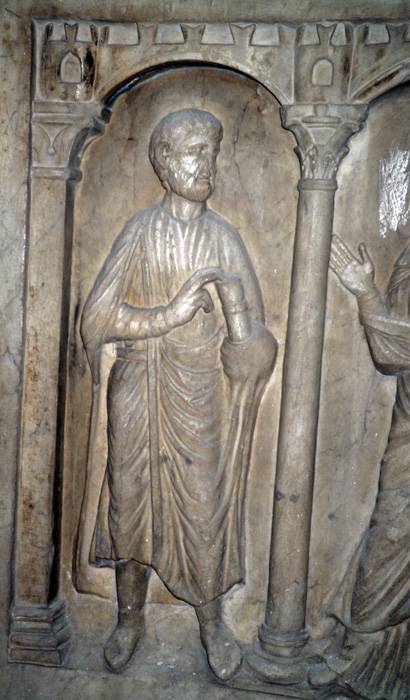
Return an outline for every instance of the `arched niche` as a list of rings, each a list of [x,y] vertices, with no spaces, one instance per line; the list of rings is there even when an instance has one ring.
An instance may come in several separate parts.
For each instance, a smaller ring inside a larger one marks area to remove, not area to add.
[[[72,491],[82,492],[83,471],[62,471],[68,434],[64,429],[66,416],[73,409],[65,394],[71,390],[66,381],[68,360],[83,348],[73,343],[67,355],[69,329],[77,328],[82,302],[73,305],[75,276],[71,274],[73,223],[76,219],[79,198],[75,196],[75,184],[82,177],[78,169],[81,163],[86,175],[80,188],[88,182],[86,171],[88,153],[82,161],[86,147],[102,132],[117,99],[133,85],[141,87],[144,80],[155,76],[157,71],[174,69],[176,61],[216,64],[253,77],[255,86],[262,81],[281,103],[294,102],[295,65],[289,42],[283,42],[283,47],[266,48],[268,60],[263,59],[265,48],[250,49],[250,28],[230,27],[236,40],[228,46],[204,46],[187,31],[187,43],[152,49],[155,35],[142,37],[137,49],[122,47],[120,60],[116,66],[111,61],[118,49],[101,44],[99,83],[70,103],[66,87],[55,93],[56,60],[67,47],[65,42],[51,41],[48,68],[42,61],[45,21],[34,22],[35,44],[32,91],[33,107],[31,118],[32,148],[27,268],[27,288],[31,292],[26,304],[25,365],[23,393],[22,433],[16,518],[13,605],[11,613],[10,656],[11,660],[61,664],[65,655],[66,637],[60,638],[60,621],[64,606],[61,600],[52,602],[59,593],[68,600],[70,612],[83,607],[72,592],[70,572],[64,566],[73,553],[72,547],[75,527],[66,528],[66,510],[72,508],[74,521],[78,504],[61,499],[62,488],[73,477]],[[356,42],[365,61],[362,74],[355,75],[348,94],[342,93],[328,108],[337,111],[346,101],[364,103],[408,78],[409,59],[405,55],[406,43],[392,46],[385,72],[378,64],[376,72],[361,34]],[[295,141],[287,133],[288,142],[277,139],[274,161],[289,165],[285,176],[278,174],[296,202],[296,160],[291,153]],[[308,90],[303,101],[304,105],[292,105],[314,123],[317,115],[314,93]],[[47,630],[51,629],[52,643],[48,649],[32,617],[33,607]],[[271,164],[263,152],[255,182],[270,182],[267,174]],[[87,434],[86,415],[71,449],[77,449],[80,462],[83,436]],[[276,88],[274,67],[278,58],[287,67],[280,79],[283,90]],[[269,295],[273,292],[283,268],[273,265],[270,274]],[[107,605],[88,595],[88,604],[99,615]],[[251,201],[248,211],[255,212],[270,232],[274,221],[265,221]],[[237,196],[238,206],[231,218],[235,224],[246,200]],[[265,197],[270,206],[274,204],[272,185]],[[268,431],[277,417],[272,403]],[[270,122],[279,124],[276,102]],[[303,134],[294,129],[298,144],[303,146]],[[27,644],[19,637],[22,625],[27,633]],[[261,521],[256,517],[251,523],[257,533]],[[231,152],[238,154],[238,143],[233,138]],[[283,213],[284,199],[277,202],[278,211]],[[54,550],[55,555],[50,587],[50,568]],[[95,216],[90,218],[90,232],[95,228]],[[293,229],[290,225],[288,243],[292,243]],[[279,327],[283,320],[282,310],[277,318]],[[294,181],[287,180],[289,172],[293,173]],[[241,125],[247,124],[243,110]],[[301,77],[306,85],[310,76]],[[98,138],[88,152],[97,147]],[[265,108],[260,104],[263,117]]]
[[[161,66],[158,62],[158,57],[156,53],[150,54],[150,49],[157,45],[149,45],[145,53],[141,55],[138,72],[133,71],[126,62],[121,71],[111,71],[97,82],[95,92],[95,99],[108,106],[113,105],[121,95],[132,87],[163,70],[172,70],[182,66],[204,66],[218,68],[245,76],[267,89],[280,104],[289,102],[291,98],[291,86],[290,74],[285,82],[286,86],[282,85],[272,70],[267,70],[256,61],[252,64],[246,61],[239,51],[234,52],[237,46],[233,45],[232,52],[228,50],[222,56],[219,47],[211,45],[201,45],[195,48],[189,43],[185,45],[175,45],[172,55],[168,52],[161,56]],[[273,56],[268,56],[272,60]]]
[[[74,207],[68,342],[61,514],[60,594],[67,602],[68,613],[81,641],[74,652],[79,665],[84,643],[99,642],[109,628],[115,613],[113,571],[95,569],[91,574],[99,596],[77,592],[72,580],[73,560],[84,483],[91,395],[91,377],[79,332],[82,309],[86,298],[115,238],[131,215],[163,198],[163,190],[148,160],[148,142],[153,128],[163,116],[184,106],[209,110],[223,122],[224,134],[218,164],[216,189],[209,206],[230,221],[240,232],[257,273],[264,298],[268,326],[273,328],[282,345],[285,337],[294,225],[285,212],[296,210],[298,165],[292,149],[294,137],[281,126],[278,103],[267,90],[246,76],[213,66],[190,65],[154,72],[144,81],[132,81],[127,90],[121,84],[116,101],[110,96],[111,119],[102,137],[94,141],[82,158],[83,180],[77,187]],[[276,431],[279,408],[281,372],[279,363],[260,409],[252,461],[247,504],[247,585],[231,596],[230,605],[235,608],[238,634],[249,641],[254,636],[257,624],[262,618],[266,594]],[[150,601],[170,601],[169,593],[152,578]],[[82,610],[92,607],[96,623],[90,640],[82,620]],[[250,596],[256,600],[250,620],[246,599]],[[97,647],[95,663],[99,663],[99,651]]]

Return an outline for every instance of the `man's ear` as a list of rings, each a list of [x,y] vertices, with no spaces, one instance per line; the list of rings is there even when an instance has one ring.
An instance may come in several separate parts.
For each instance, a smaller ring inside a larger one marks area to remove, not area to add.
[[[166,170],[170,153],[170,145],[167,141],[162,141],[156,146],[155,151],[155,157],[157,161],[164,170]]]

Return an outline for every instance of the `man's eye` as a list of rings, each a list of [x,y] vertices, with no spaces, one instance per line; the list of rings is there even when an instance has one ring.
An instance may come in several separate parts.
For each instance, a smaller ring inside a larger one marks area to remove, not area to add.
[[[199,146],[193,146],[188,149],[187,149],[186,153],[190,155],[201,155],[206,151],[206,147],[198,145]]]

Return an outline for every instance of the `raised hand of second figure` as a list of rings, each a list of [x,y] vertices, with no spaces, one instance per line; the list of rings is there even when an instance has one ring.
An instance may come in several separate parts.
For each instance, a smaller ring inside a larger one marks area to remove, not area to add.
[[[375,290],[374,281],[375,272],[373,263],[368,253],[364,243],[359,244],[359,250],[360,258],[355,257],[347,246],[343,242],[340,237],[335,234],[332,239],[332,243],[330,261],[330,266],[332,270],[346,288],[357,297],[360,297]]]

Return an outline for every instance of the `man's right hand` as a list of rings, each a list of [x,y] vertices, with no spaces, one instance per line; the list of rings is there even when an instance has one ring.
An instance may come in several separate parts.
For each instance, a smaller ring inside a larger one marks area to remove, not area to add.
[[[365,244],[361,243],[359,246],[360,259],[355,257],[339,237],[335,234],[332,239],[330,266],[332,270],[347,289],[357,297],[361,297],[365,294],[370,293],[375,291],[374,280],[375,273],[373,263],[367,251]]]
[[[203,289],[204,285],[213,282],[223,280],[223,273],[220,268],[214,267],[212,268],[204,268],[194,273],[184,284],[169,304],[165,308],[164,314],[166,323],[170,330],[179,326],[184,325],[193,319],[198,310],[202,308],[206,314],[214,311],[214,305],[211,297],[207,290]]]

